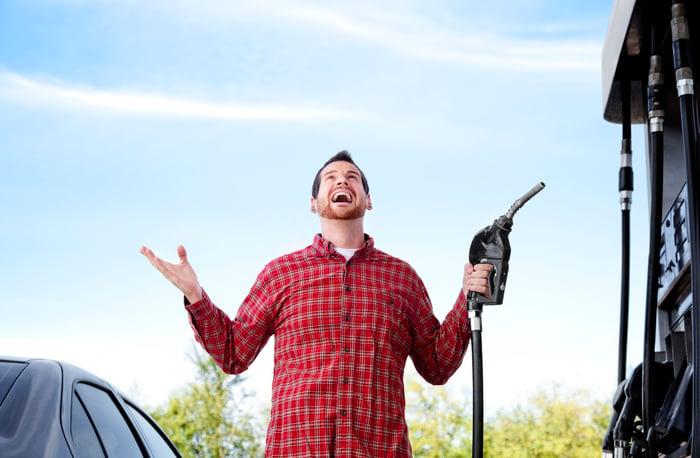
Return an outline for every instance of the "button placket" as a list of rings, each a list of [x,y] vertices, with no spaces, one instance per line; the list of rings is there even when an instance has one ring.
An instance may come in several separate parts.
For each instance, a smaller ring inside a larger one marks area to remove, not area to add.
[[[341,436],[349,434],[349,430],[344,429],[350,427],[346,421],[348,417],[348,410],[350,403],[349,379],[348,374],[349,369],[352,365],[351,342],[351,334],[350,325],[352,318],[350,310],[351,298],[352,289],[348,283],[349,277],[349,265],[346,263],[343,276],[341,308],[341,338],[340,347],[344,349],[340,362],[339,371],[338,389],[339,393],[338,408],[338,420],[342,423]]]

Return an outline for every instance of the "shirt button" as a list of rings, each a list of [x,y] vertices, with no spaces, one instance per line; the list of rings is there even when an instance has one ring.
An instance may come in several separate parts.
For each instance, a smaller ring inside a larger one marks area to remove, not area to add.
[[[351,322],[351,318],[349,315],[345,317],[345,320],[349,322],[350,320]]]
[[[345,410],[341,410],[340,413],[341,416],[345,416],[347,415],[347,411]]]
[[[347,288],[345,288],[347,292],[350,292],[351,290],[352,289],[348,286],[345,287]]]
[[[345,377],[343,380],[344,385],[345,384],[348,384],[349,382],[349,378]]]
[[[345,347],[345,349],[344,349],[346,353],[349,353],[351,351],[350,347]]]

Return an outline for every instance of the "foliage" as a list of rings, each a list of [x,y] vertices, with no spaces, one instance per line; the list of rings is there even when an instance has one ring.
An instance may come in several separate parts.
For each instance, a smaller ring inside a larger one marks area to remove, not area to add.
[[[525,458],[576,458],[600,456],[602,440],[611,414],[609,403],[593,399],[589,393],[583,390],[568,392],[556,385],[551,388],[539,390],[529,398],[527,404],[500,410],[485,422],[484,429],[484,457]],[[450,396],[444,387],[433,387],[423,383],[409,380],[407,384],[407,416],[415,458],[462,457],[471,455],[472,415],[471,401],[461,400],[456,396]]]
[[[185,457],[254,457],[263,455],[265,414],[246,408],[246,401],[251,395],[241,387],[241,376],[230,376],[222,372],[208,355],[196,346],[190,356],[197,369],[195,380],[175,394],[162,406],[150,412],[170,437]],[[600,456],[602,439],[611,413],[609,403],[595,400],[585,390],[567,391],[558,385],[538,391],[529,398],[526,404],[500,410],[487,419],[484,429],[484,456],[512,458],[574,458]],[[406,384],[407,416],[411,441],[415,458],[459,458],[471,455],[472,415],[471,400],[449,392],[444,386],[432,386],[410,377]]]
[[[583,390],[565,392],[558,386],[554,386],[549,390],[544,389],[532,395],[527,406],[517,406],[510,411],[500,411],[485,429],[484,440],[484,449],[492,456],[534,458],[578,458],[600,456],[602,439],[605,433],[611,412],[609,403],[591,399],[590,393]]]
[[[230,376],[219,369],[214,362],[200,347],[194,345],[189,357],[196,367],[195,380],[171,396],[167,402],[150,413],[161,426],[185,457],[241,457],[262,456],[263,452],[264,430],[259,415],[245,410],[245,400],[251,395],[240,386],[243,379],[240,375]]]
[[[457,397],[450,397],[444,386],[431,386],[413,379],[407,382],[406,388],[407,394],[407,418],[411,443],[415,458],[462,458],[466,456],[465,451],[471,450],[471,436],[472,430],[471,407],[464,402],[460,402]]]

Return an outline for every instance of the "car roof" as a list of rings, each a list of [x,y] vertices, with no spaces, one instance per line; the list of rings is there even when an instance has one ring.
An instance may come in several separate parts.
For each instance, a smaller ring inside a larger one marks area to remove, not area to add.
[[[82,383],[92,384],[112,392],[115,402],[121,405],[125,415],[130,416],[124,403],[144,413],[141,407],[126,396],[122,392],[105,380],[88,371],[73,364],[54,359],[8,355],[0,355],[0,366],[3,362],[24,365],[18,372],[11,371],[5,374],[10,378],[4,380],[7,390],[12,391],[12,384],[25,375],[35,382],[23,389],[25,398],[29,404],[48,402],[49,398],[71,399],[73,390],[77,384]],[[58,432],[70,424],[70,409],[59,400],[58,404],[64,405],[60,410],[60,415],[54,416],[50,415],[40,419],[34,417],[33,421],[41,421],[45,425],[41,428],[53,434],[62,434]],[[4,398],[8,393],[0,393],[0,412],[2,412]],[[3,381],[1,375],[0,371],[0,381]]]
[[[72,380],[79,379],[82,381],[90,382],[101,385],[105,385],[117,392],[123,398],[129,400],[126,395],[106,380],[85,369],[70,363],[58,359],[35,357],[30,357],[11,355],[0,355],[0,362],[7,361],[7,362],[24,363],[36,366],[42,366],[46,367],[57,364],[62,371],[64,380]],[[73,389],[69,385],[68,389]]]

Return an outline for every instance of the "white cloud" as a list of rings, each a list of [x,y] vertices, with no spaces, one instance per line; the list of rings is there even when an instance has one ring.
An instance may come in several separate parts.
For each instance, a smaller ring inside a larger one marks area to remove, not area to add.
[[[463,24],[471,33],[463,33],[452,31],[444,25],[428,21],[422,18],[377,11],[369,7],[353,8],[352,12],[315,7],[301,6],[297,3],[275,0],[264,2],[266,14],[280,17],[310,26],[322,28],[331,33],[362,39],[416,58],[460,64],[532,71],[553,70],[600,71],[600,43],[593,41],[569,41],[565,40],[516,38],[494,33],[490,30],[475,28],[473,24]]]
[[[182,98],[161,94],[151,94],[121,91],[109,91],[75,87],[63,82],[47,82],[8,72],[0,72],[0,100],[4,99],[18,104],[36,106],[47,108],[96,110],[104,112],[140,115],[239,120],[318,120],[353,119],[368,118],[367,114],[363,113],[304,106],[265,105],[249,105]]]
[[[600,44],[599,36],[586,39],[564,39],[561,34],[574,32],[580,36],[592,28],[590,24],[543,22],[523,24],[508,24],[497,20],[481,23],[476,19],[459,17],[441,9],[440,3],[430,4],[430,9],[422,11],[426,4],[382,3],[380,8],[373,2],[330,2],[275,0],[239,0],[235,2],[223,2],[219,0],[185,0],[173,1],[153,0],[145,4],[128,0],[101,0],[137,10],[146,15],[146,8],[161,19],[166,16],[171,20],[207,28],[230,27],[236,23],[255,23],[272,29],[301,27],[305,30],[320,30],[328,37],[343,37],[390,50],[415,59],[500,69],[527,71],[600,72]],[[80,3],[86,0],[60,0]]]

